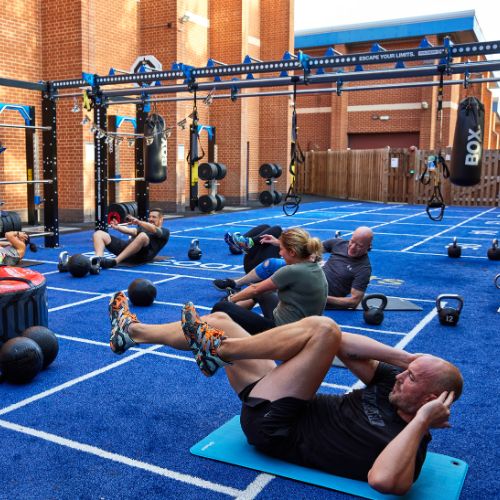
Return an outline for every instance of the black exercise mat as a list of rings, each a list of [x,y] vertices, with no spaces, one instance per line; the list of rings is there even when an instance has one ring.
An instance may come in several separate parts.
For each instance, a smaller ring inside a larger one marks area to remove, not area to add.
[[[397,297],[388,297],[388,303],[384,311],[423,311],[422,307],[419,306],[406,299],[402,299]],[[362,305],[358,303],[357,310],[362,310]],[[374,301],[374,305],[380,303]]]

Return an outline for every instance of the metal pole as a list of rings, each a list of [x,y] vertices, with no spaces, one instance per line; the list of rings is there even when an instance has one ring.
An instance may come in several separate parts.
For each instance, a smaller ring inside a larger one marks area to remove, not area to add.
[[[28,125],[22,125],[10,124],[0,123],[0,127],[3,128],[12,128],[25,129],[44,130],[46,131],[51,129],[51,127],[40,126]]]
[[[30,185],[37,184],[52,184],[54,180],[22,180],[20,181],[0,181],[0,185],[15,184],[26,184]]]

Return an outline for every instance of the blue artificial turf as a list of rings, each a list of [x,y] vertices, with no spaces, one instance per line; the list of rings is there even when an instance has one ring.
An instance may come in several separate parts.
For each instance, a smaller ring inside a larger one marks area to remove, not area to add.
[[[61,235],[61,248],[43,248],[28,257],[45,262],[33,269],[46,275],[48,289],[49,327],[59,335],[60,353],[52,365],[24,387],[0,383],[0,499],[55,498],[59,499],[92,498],[121,499],[180,497],[198,499],[235,497],[333,499],[353,497],[285,479],[265,477],[253,471],[192,456],[188,448],[239,412],[239,404],[222,372],[209,380],[201,375],[188,351],[179,353],[165,346],[153,351],[146,345],[118,357],[109,350],[109,320],[107,314],[109,297],[139,276],[152,280],[158,288],[157,302],[148,308],[132,308],[142,321],[157,323],[179,320],[181,304],[191,299],[205,314],[222,295],[210,283],[218,277],[239,277],[242,273],[242,256],[230,255],[222,237],[226,231],[244,231],[260,223],[301,226],[323,240],[340,230],[346,239],[358,225],[369,225],[376,233],[371,257],[373,272],[368,291],[414,300],[423,310],[419,312],[387,311],[382,326],[367,326],[360,311],[326,311],[345,331],[362,334],[416,352],[430,352],[455,362],[464,373],[465,383],[463,398],[452,407],[451,429],[434,431],[430,450],[462,459],[470,465],[461,498],[498,498],[499,482],[495,464],[498,460],[498,347],[500,292],[493,284],[493,277],[500,272],[500,263],[485,258],[492,239],[500,236],[500,209],[448,207],[442,222],[430,222],[422,206],[336,201],[304,202],[295,216],[287,218],[279,207],[166,220],[172,236],[162,253],[173,259],[134,267],[103,270],[100,275],[78,279],[55,270],[60,250],[91,255],[91,231]],[[455,328],[441,326],[433,311],[435,298],[442,293],[458,293],[464,297],[464,309]],[[321,391],[338,394],[353,386],[358,380],[344,368],[332,368],[326,377]],[[201,261],[190,261],[186,255],[192,238],[198,238],[203,253]],[[455,236],[463,247],[461,259],[448,259],[446,248]]]

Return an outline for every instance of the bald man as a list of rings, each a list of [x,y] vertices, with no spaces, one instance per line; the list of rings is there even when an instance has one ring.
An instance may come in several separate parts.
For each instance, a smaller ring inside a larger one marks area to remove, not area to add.
[[[338,238],[333,238],[323,242],[323,250],[331,255],[322,267],[329,286],[326,309],[354,309],[361,302],[370,280],[371,272],[371,264],[368,255],[373,239],[373,231],[364,225],[354,231],[349,241]]]

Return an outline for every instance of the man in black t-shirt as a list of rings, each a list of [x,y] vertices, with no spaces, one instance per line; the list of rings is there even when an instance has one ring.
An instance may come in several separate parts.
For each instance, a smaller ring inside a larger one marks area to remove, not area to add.
[[[152,261],[168,241],[170,233],[168,229],[162,227],[163,221],[163,213],[161,209],[151,209],[148,217],[148,221],[142,221],[130,215],[126,217],[128,225],[120,225],[113,221],[109,224],[110,228],[129,236],[130,240],[124,240],[111,235],[104,231],[100,230],[96,231],[93,236],[95,255],[101,257],[100,264],[102,268],[111,268],[123,261],[127,261],[135,263],[142,263]],[[104,250],[105,249],[114,254],[116,258],[103,258]],[[129,227],[136,224],[136,228]]]
[[[353,233],[349,241],[333,238],[323,242],[324,251],[331,253],[323,268],[329,287],[326,309],[338,309],[355,308],[361,302],[370,280],[371,272],[371,266],[368,252],[371,248],[374,234],[370,228],[363,226],[357,228]]]
[[[249,443],[265,453],[287,461],[348,477],[368,481],[373,488],[384,493],[405,494],[418,477],[430,438],[428,429],[449,427],[450,404],[461,395],[463,380],[458,368],[445,360],[429,355],[413,354],[387,346],[365,336],[343,333],[331,318],[313,316],[251,336],[225,313],[219,312],[200,318],[190,302],[183,307],[181,322],[158,325],[141,323],[128,307],[128,301],[123,292],[116,292],[110,302],[111,335],[110,344],[112,351],[121,355],[128,349],[141,343],[166,345],[181,350],[191,350],[200,369],[207,376],[213,375],[220,367],[224,367],[230,384],[242,401],[240,423]],[[341,396],[316,394],[336,355],[367,387]]]

